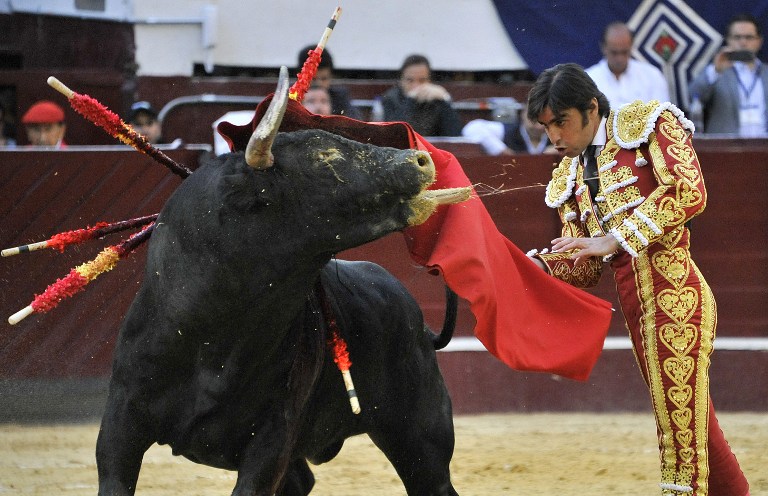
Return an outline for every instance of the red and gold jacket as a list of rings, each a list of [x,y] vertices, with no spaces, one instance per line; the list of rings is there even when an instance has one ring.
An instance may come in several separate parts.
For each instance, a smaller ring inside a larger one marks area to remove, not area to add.
[[[705,209],[706,193],[697,156],[691,144],[692,123],[671,103],[636,101],[611,112],[606,123],[607,143],[597,158],[599,190],[593,201],[583,179],[584,170],[578,158],[564,158],[554,171],[546,192],[546,204],[558,210],[563,225],[562,236],[581,237],[594,237],[612,234],[619,242],[623,250],[633,258],[653,243],[666,240],[671,244],[680,243],[682,234],[687,245],[688,233],[684,223]],[[604,261],[595,256],[587,263],[575,268],[570,252],[552,253],[534,253],[545,263],[552,275],[578,287],[589,287],[597,285]]]

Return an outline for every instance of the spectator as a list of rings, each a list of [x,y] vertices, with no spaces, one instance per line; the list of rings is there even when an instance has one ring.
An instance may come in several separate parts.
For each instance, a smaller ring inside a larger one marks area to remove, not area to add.
[[[704,132],[709,133],[728,133],[746,137],[767,135],[768,85],[768,71],[764,70],[763,63],[755,56],[761,48],[763,40],[761,28],[756,18],[748,14],[740,14],[733,17],[726,27],[725,44],[716,55],[711,63],[690,83],[688,92],[691,97],[696,97],[702,102],[704,113]]]
[[[329,51],[324,48],[318,67],[317,72],[313,80],[313,84],[325,88],[328,92],[330,96],[332,105],[332,114],[337,115],[342,115],[356,119],[361,119],[361,112],[351,104],[347,88],[339,85],[333,84],[334,71],[333,59]],[[316,46],[311,45],[302,49],[298,55],[298,62],[297,73],[301,70],[302,66],[309,56],[309,52],[315,49]]]
[[[409,123],[416,132],[424,136],[460,136],[462,127],[459,117],[451,105],[451,98],[445,88],[432,83],[431,74],[431,69],[428,59],[421,55],[411,55],[406,58],[401,67],[399,83],[381,96],[381,107],[382,115],[377,119],[389,122],[400,121]]]
[[[331,115],[332,105],[330,93],[327,89],[318,85],[312,85],[306,92],[302,101],[303,106],[309,111],[315,114],[322,115]]]
[[[10,136],[6,127],[6,122],[5,117],[6,115],[5,110],[0,104],[0,148],[5,147],[5,148],[16,147],[16,141]]]
[[[617,21],[606,25],[600,44],[603,59],[596,64],[586,69],[587,74],[594,80],[600,90],[608,98],[611,108],[618,108],[622,105],[639,99],[643,101],[657,100],[663,102],[669,101],[669,86],[666,79],[660,70],[651,64],[631,58],[634,39],[633,34],[624,22]]]
[[[161,123],[158,119],[158,114],[148,101],[140,101],[133,104],[129,115],[128,122],[134,129],[137,132],[145,137],[151,144],[159,144],[163,143]]]
[[[488,155],[540,154],[545,153],[558,153],[550,143],[542,125],[528,118],[525,107],[517,112],[517,119],[511,122],[504,122],[480,119],[473,120],[466,124],[462,130],[462,135],[478,142]]]
[[[66,131],[65,116],[63,109],[54,102],[46,100],[41,100],[32,105],[25,113],[22,117],[22,123],[25,127],[28,140],[31,146],[51,147],[59,149],[66,148],[64,137]]]

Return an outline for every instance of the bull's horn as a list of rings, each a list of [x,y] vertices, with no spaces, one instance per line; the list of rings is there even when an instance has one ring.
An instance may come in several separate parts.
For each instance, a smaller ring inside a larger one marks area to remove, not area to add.
[[[272,100],[265,114],[250,137],[245,153],[245,160],[250,167],[260,170],[268,168],[272,166],[274,158],[271,152],[271,147],[285,112],[288,100],[288,69],[283,65],[280,70],[279,80]]]

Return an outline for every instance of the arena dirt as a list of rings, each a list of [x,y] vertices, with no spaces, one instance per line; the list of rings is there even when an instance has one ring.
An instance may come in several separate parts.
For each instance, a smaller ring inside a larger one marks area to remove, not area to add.
[[[457,441],[452,467],[453,483],[462,496],[514,495],[561,496],[621,495],[628,496],[658,495],[654,421],[649,414],[527,414],[462,416],[455,418]],[[0,495],[96,495],[97,483],[94,450],[98,428],[96,424],[33,426],[0,424]],[[365,435],[348,440],[339,456],[331,462],[313,468],[317,481],[313,496],[381,496],[404,495],[405,491],[391,466]],[[194,464],[182,458],[172,456],[168,447],[153,446],[145,456],[137,492],[141,496],[164,496],[229,495],[235,483],[235,474]],[[727,413],[720,415],[721,424],[752,485],[752,496],[768,495],[768,413]]]

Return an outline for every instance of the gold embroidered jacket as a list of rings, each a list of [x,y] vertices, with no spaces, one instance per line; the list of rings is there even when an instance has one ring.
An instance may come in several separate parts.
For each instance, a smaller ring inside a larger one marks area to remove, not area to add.
[[[667,236],[678,239],[685,222],[702,211],[706,203],[706,193],[697,156],[691,145],[690,136],[693,126],[678,108],[670,103],[636,101],[610,113],[607,122],[607,144],[597,157],[599,190],[593,202],[584,180],[584,170],[578,158],[564,158],[554,171],[546,192],[546,204],[557,209],[563,224],[562,235],[575,237],[613,235],[627,253],[634,257],[649,245]],[[579,287],[593,287],[600,278],[602,260],[596,257],[576,269],[570,257],[573,253],[536,253],[554,276]]]

